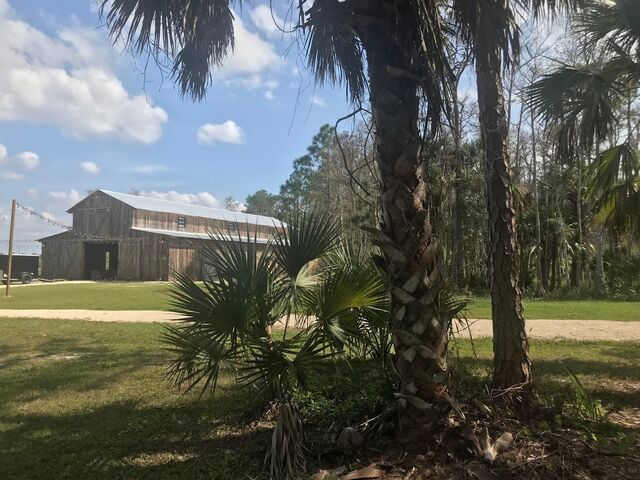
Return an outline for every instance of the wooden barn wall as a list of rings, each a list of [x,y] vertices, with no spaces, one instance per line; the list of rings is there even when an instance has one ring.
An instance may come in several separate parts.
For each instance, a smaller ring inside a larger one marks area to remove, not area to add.
[[[41,274],[43,278],[52,279],[59,279],[78,280],[82,279],[83,269],[83,245],[81,240],[60,238],[44,241],[42,245],[42,253],[41,258],[42,270]]]
[[[118,280],[136,280],[149,281],[168,280],[168,239],[160,235],[150,234],[138,233],[137,238],[127,239],[119,242],[118,275]],[[131,236],[135,236],[134,232]]]
[[[73,215],[73,231],[78,232],[87,233],[98,236],[121,236],[127,232],[131,226],[133,208],[99,191],[97,191],[72,208],[71,212]]]
[[[202,262],[200,256],[200,252],[204,243],[202,240],[180,239],[172,238],[168,244],[168,251],[169,255],[168,262],[168,276],[170,280],[174,280],[176,272],[186,275],[193,280],[201,280],[203,276]]]
[[[219,231],[226,233],[228,232],[228,222],[200,217],[181,215],[172,213],[160,212],[154,212],[142,210],[133,210],[133,226],[141,228],[148,228],[168,230],[177,230],[196,233],[207,233],[211,232],[215,234]],[[257,228],[258,237],[268,238],[272,231],[272,227],[252,224],[248,224],[249,234],[253,235]],[[247,224],[240,222],[231,222],[236,224],[236,227],[241,234],[246,234],[247,228]],[[186,228],[178,228],[178,217],[186,216]]]

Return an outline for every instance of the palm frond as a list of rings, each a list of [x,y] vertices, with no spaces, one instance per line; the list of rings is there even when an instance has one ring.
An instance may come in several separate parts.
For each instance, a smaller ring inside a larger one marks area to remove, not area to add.
[[[174,354],[167,372],[167,379],[178,387],[189,391],[200,384],[202,393],[209,389],[214,394],[220,373],[226,367],[231,371],[238,358],[238,348],[232,346],[226,341],[224,336],[212,336],[210,331],[199,328],[195,325],[184,325],[176,327],[172,326],[166,328],[162,335],[161,340],[167,345],[166,350]]]
[[[325,345],[340,349],[350,337],[357,341],[361,339],[361,331],[370,313],[381,311],[388,311],[389,300],[386,286],[378,272],[372,268],[356,268],[346,264],[343,268],[330,270],[323,279],[319,286],[310,295],[309,301],[316,318],[310,329],[310,336]]]
[[[287,221],[287,228],[282,231],[275,231],[272,248],[275,260],[290,279],[296,279],[302,270],[311,262],[319,259],[336,248],[339,242],[340,228],[335,220],[325,213],[295,211]]]
[[[195,325],[215,338],[228,340],[234,345],[251,335],[255,335],[261,326],[257,319],[256,307],[251,296],[247,292],[242,285],[236,282],[203,282],[203,289],[186,275],[178,275],[175,286],[170,295],[172,299],[172,310],[185,316],[183,322],[188,324]]]
[[[165,55],[173,62],[172,74],[180,85],[183,95],[188,95],[195,99],[202,99],[211,80],[211,68],[220,66],[234,45],[233,13],[229,0],[104,0],[101,7],[101,14],[105,18],[111,37],[114,41],[122,40],[139,54],[149,51],[154,57]]]
[[[490,0],[469,1],[465,0],[452,0],[452,7],[453,14],[459,35],[468,43],[474,46],[475,55],[482,55],[486,52],[498,48],[502,54],[503,62],[507,66],[518,59],[520,47],[519,29],[513,11],[508,2],[497,2]]]
[[[621,51],[640,59],[640,3],[636,0],[617,0],[613,1],[591,1],[582,13],[577,15],[576,20],[578,31],[586,36],[587,40],[585,44],[592,48],[596,46],[601,45],[610,52],[618,55]]]
[[[624,143],[603,151],[590,166],[585,169],[584,177],[587,188],[587,197],[593,201],[596,213],[595,221],[610,228],[629,233],[636,238],[640,238],[640,153],[628,144]]]
[[[561,127],[560,132],[561,142],[565,145],[578,144],[587,150],[595,143],[605,140],[614,130],[618,124],[617,108],[624,99],[625,89],[613,72],[604,67],[588,65],[584,66],[563,66],[544,76],[529,86],[527,104],[547,123],[557,122]]]
[[[308,11],[310,28],[306,44],[308,64],[320,83],[345,84],[348,96],[354,101],[361,101],[366,93],[362,46],[356,32],[350,24],[345,22],[350,16],[345,14],[348,8],[345,3],[332,0],[317,0]]]
[[[326,366],[324,360],[330,357],[331,353],[325,351],[322,345],[312,342],[306,342],[304,337],[299,334],[284,340],[274,340],[265,338],[257,339],[248,347],[249,357],[244,365],[240,370],[240,381],[246,385],[252,385],[280,400],[286,400],[287,395],[291,390],[290,382],[294,381],[303,388],[307,387],[311,372]]]

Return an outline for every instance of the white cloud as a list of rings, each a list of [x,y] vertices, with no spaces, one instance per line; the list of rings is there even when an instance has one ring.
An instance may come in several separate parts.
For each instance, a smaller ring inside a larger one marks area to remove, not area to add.
[[[274,12],[271,9],[268,5],[262,4],[251,10],[250,17],[253,23],[260,31],[268,36],[273,37],[283,34],[282,30],[288,29],[286,28],[285,21]]]
[[[7,154],[8,152],[6,147],[2,144],[0,144],[0,163],[3,163],[7,156]]]
[[[79,192],[74,189],[68,189],[70,190],[54,191],[49,191],[48,196],[49,200],[56,204],[60,205],[61,207],[68,208],[79,202],[83,197]]]
[[[266,91],[265,91],[263,95],[265,99],[269,100],[273,100],[275,97],[275,96],[272,91],[268,90]]]
[[[208,123],[200,126],[197,132],[197,138],[200,143],[211,145],[218,142],[236,144],[242,144],[245,140],[245,135],[242,128],[232,120],[229,120],[220,124],[214,124]]]
[[[77,26],[59,30],[54,36],[50,36],[13,16],[5,0],[0,0],[0,59],[0,120],[6,121],[21,120],[55,125],[71,136],[81,139],[92,138],[114,138],[127,142],[152,143],[160,137],[168,116],[162,108],[155,106],[145,95],[130,95],[121,82],[110,70],[110,66],[114,61],[105,36],[96,30]]]
[[[39,155],[33,152],[27,151],[17,154],[16,156],[17,160],[18,160],[24,169],[28,170],[34,170],[38,166],[40,162]]]
[[[57,220],[57,217],[53,214],[49,212],[45,211],[43,211],[42,214],[42,216],[50,220]]]
[[[199,205],[216,208],[222,208],[222,203],[218,199],[208,192],[202,192],[194,194],[190,193],[180,193],[173,190],[166,192],[161,192],[152,190],[150,191],[141,191],[135,192],[142,196],[190,204]]]
[[[33,188],[29,188],[26,192],[27,194],[30,198],[34,199],[38,198],[39,194],[37,189]]]
[[[228,86],[235,86],[249,90],[261,90],[272,91],[280,84],[274,77],[277,70],[285,64],[284,60],[277,52],[275,46],[261,37],[258,33],[249,31],[240,18],[237,15],[234,21],[235,46],[233,51],[224,61],[221,67],[214,71],[213,78]]]
[[[19,181],[24,179],[26,175],[16,173],[14,172],[4,172],[0,173],[0,178],[4,180],[13,181]]]
[[[327,104],[325,100],[322,97],[315,95],[314,94],[311,98],[311,103],[316,106],[321,107],[325,107]]]
[[[168,167],[158,164],[142,164],[138,165],[128,166],[124,168],[124,171],[132,173],[145,174],[151,174],[168,171]]]
[[[86,162],[81,162],[80,165],[81,169],[86,173],[93,175],[97,175],[99,173],[100,169],[98,165],[94,162],[88,161],[84,161]]]

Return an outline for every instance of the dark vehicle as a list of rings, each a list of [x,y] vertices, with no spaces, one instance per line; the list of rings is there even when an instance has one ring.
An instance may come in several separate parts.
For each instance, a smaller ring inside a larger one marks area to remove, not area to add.
[[[35,255],[21,255],[17,254],[12,256],[12,282],[17,281],[26,284],[30,283],[34,278],[38,276],[39,264],[39,256]],[[8,255],[4,254],[0,254],[0,278],[2,283],[6,283],[7,277]]]

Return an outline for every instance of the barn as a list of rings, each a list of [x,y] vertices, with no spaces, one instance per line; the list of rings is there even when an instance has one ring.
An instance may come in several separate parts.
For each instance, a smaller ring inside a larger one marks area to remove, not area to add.
[[[172,280],[177,272],[184,274],[195,280],[201,279],[207,274],[198,254],[205,245],[215,245],[222,235],[240,242],[255,241],[259,246],[266,245],[276,229],[281,229],[283,224],[275,218],[229,211],[220,209],[104,190],[96,190],[67,211],[73,216],[72,229],[59,234],[40,239],[42,245],[41,266],[41,276],[50,279],[58,278],[72,280]]]

